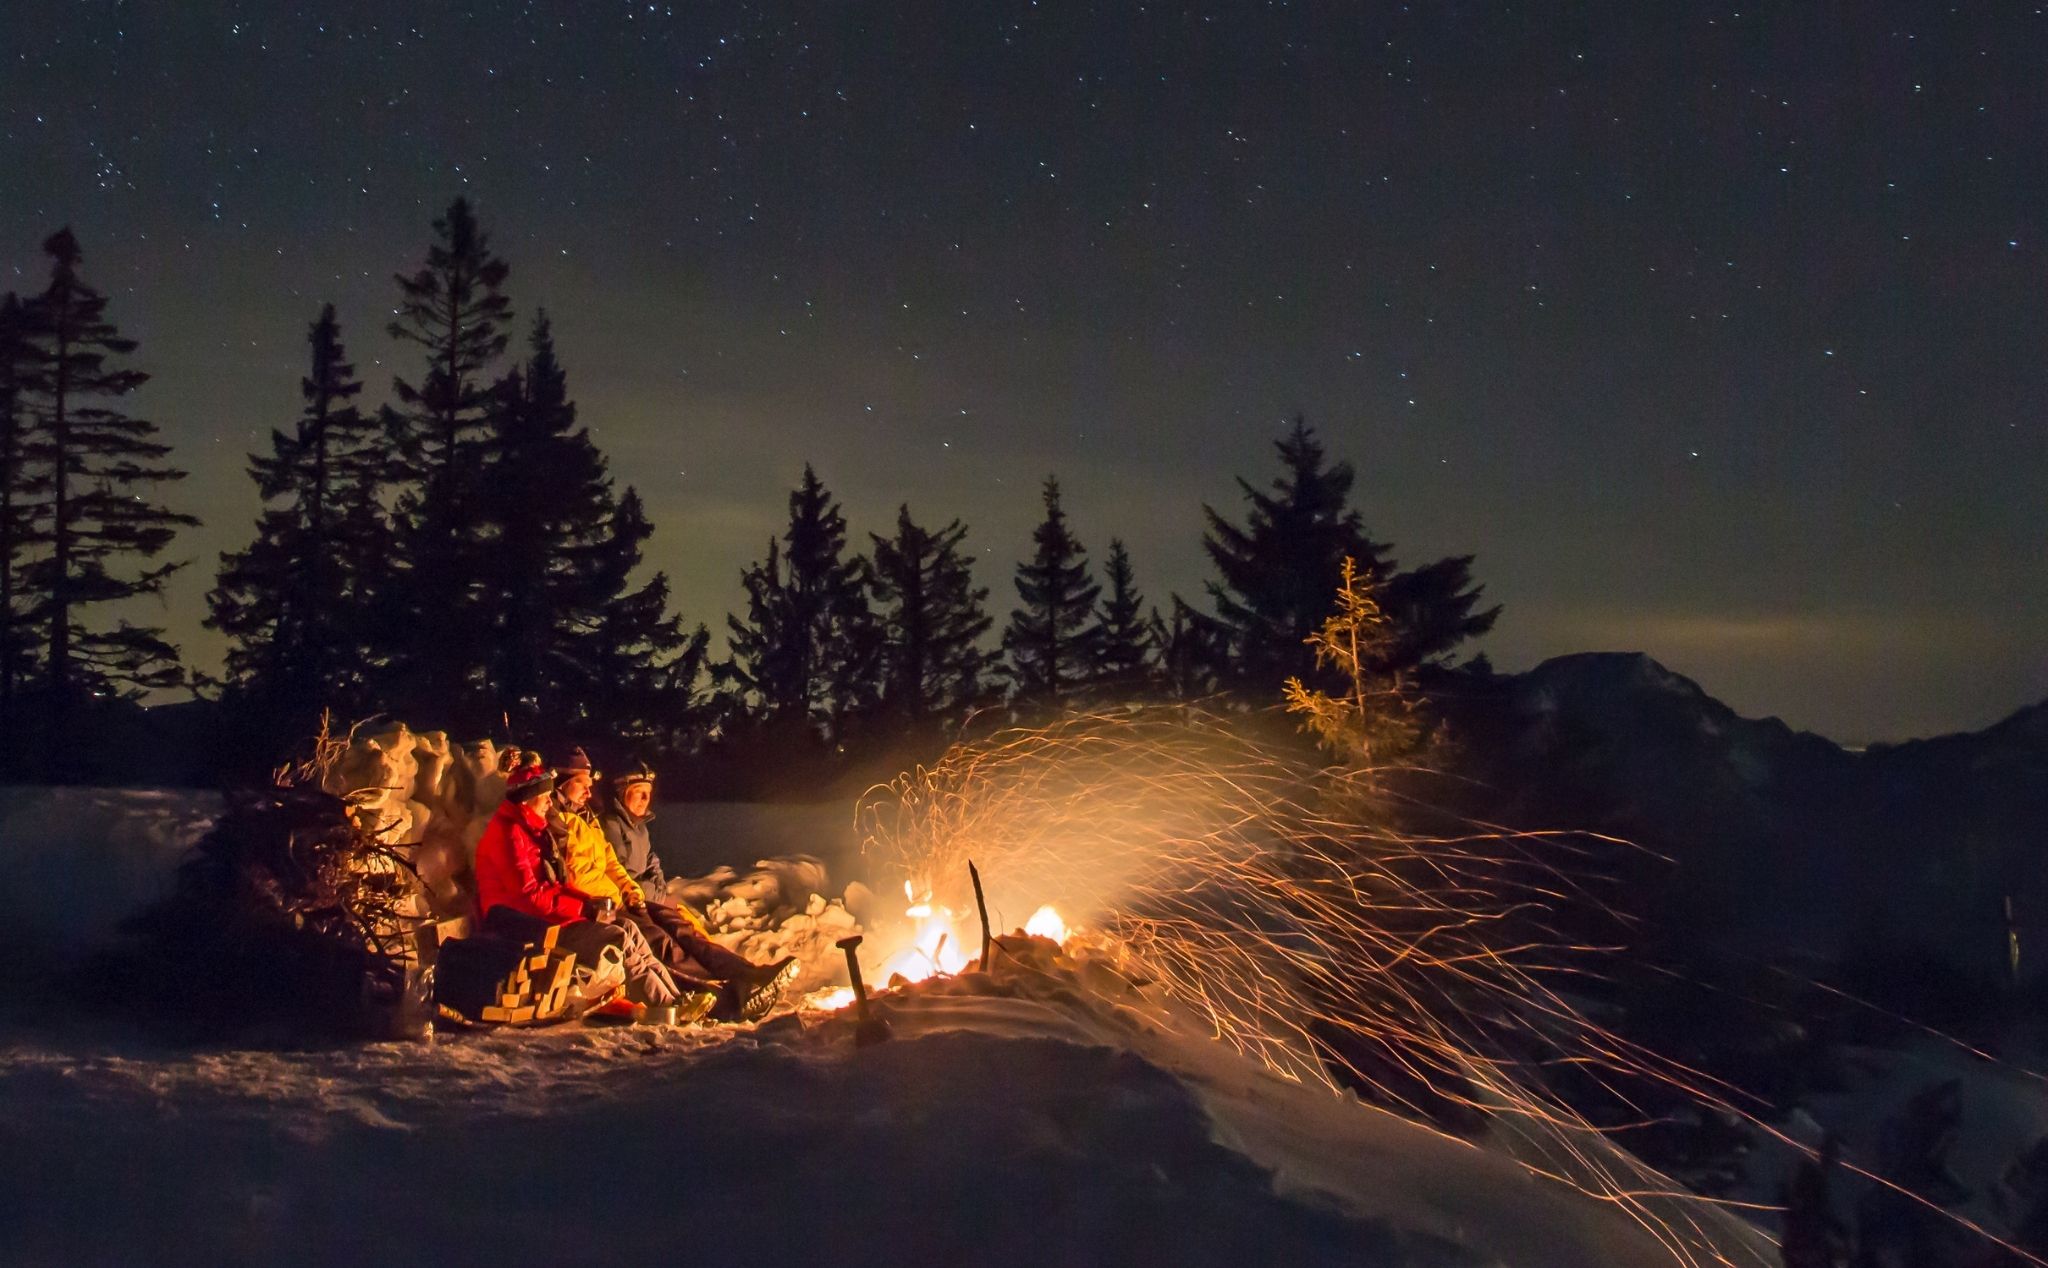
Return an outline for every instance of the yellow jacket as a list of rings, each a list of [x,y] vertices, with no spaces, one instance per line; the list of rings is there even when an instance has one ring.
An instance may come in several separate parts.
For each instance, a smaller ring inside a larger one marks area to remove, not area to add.
[[[645,901],[644,893],[620,862],[600,827],[592,820],[574,812],[550,816],[550,828],[557,844],[566,885],[591,898],[611,898],[625,906],[637,906]]]

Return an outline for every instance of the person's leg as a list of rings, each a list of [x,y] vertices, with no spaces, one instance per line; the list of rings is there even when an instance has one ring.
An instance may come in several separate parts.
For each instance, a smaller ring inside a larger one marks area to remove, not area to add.
[[[742,976],[755,967],[744,957],[700,934],[686,917],[673,906],[650,901],[645,906],[646,917],[686,958],[689,963],[673,965],[683,972],[717,981],[731,980]]]
[[[622,909],[622,924],[629,924],[636,929],[649,945],[654,954],[669,970],[672,976],[698,978],[706,976],[702,967],[690,955],[652,916],[646,907]]]
[[[646,1003],[663,1005],[677,1003],[681,992],[676,981],[658,958],[637,926],[629,922],[622,922],[617,926],[624,935],[624,954],[630,989],[635,989],[643,996]]]

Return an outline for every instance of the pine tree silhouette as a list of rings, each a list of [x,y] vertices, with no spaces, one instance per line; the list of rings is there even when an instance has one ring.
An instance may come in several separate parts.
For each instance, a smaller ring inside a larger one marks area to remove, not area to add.
[[[1053,706],[1085,686],[1094,666],[1099,635],[1092,618],[1100,587],[1089,579],[1085,549],[1067,527],[1057,478],[1049,476],[1042,487],[1046,516],[1033,533],[1033,558],[1016,566],[1015,586],[1022,605],[1014,609],[1002,640],[1015,699]]]
[[[435,224],[426,265],[411,275],[399,275],[400,313],[387,327],[392,337],[422,349],[426,368],[417,384],[400,377],[393,382],[399,407],[384,414],[405,482],[396,504],[397,551],[384,633],[391,659],[390,705],[418,715],[474,724],[491,715],[484,702],[491,614],[485,602],[488,585],[479,474],[490,418],[502,405],[506,388],[491,372],[509,343],[510,302],[501,291],[510,269],[493,252],[466,199],[458,198]]]
[[[1169,698],[1186,701],[1213,695],[1220,686],[1219,673],[1230,662],[1225,627],[1215,620],[1195,609],[1176,593],[1171,596],[1170,617],[1159,624],[1160,658],[1162,685]]]
[[[516,719],[518,733],[557,735],[623,726],[636,733],[666,727],[689,702],[675,700],[669,680],[670,659],[693,648],[699,666],[708,637],[686,640],[675,617],[667,613],[667,581],[659,575],[637,591],[629,590],[652,527],[634,490],[615,500],[607,461],[577,417],[545,311],[535,318],[525,366],[508,378],[502,407],[494,417],[481,505],[495,531],[488,560],[492,617],[490,690],[494,715]]]
[[[781,727],[800,726],[834,740],[879,696],[880,632],[867,603],[865,561],[844,556],[846,526],[838,506],[807,463],[801,485],[789,497],[789,524],[780,542],[770,539],[767,558],[742,572],[747,598],[747,617],[728,617],[730,659],[719,666],[719,678],[739,694],[742,711],[754,721]]]
[[[643,747],[676,750],[699,736],[709,722],[710,704],[702,685],[708,670],[709,630],[701,623],[684,636],[679,617],[669,612],[670,590],[667,576],[659,571],[637,589],[630,588],[631,577],[640,565],[643,545],[653,531],[636,490],[628,486],[611,517],[609,543],[594,564],[593,589],[599,600],[594,610],[578,622],[575,632],[576,655],[590,682],[586,703],[587,730],[600,730]]]
[[[1392,622],[1395,636],[1386,666],[1391,671],[1446,664],[1456,647],[1491,630],[1501,610],[1499,605],[1476,611],[1483,589],[1471,577],[1472,555],[1446,557],[1413,569],[1396,572],[1382,586],[1379,600]]]
[[[335,310],[329,303],[309,329],[310,369],[301,381],[302,413],[291,432],[272,429],[270,455],[251,455],[249,473],[267,507],[258,518],[255,539],[241,551],[224,553],[206,624],[229,635],[225,682],[229,691],[292,734],[303,734],[325,707],[355,717],[368,709],[366,665],[372,561],[388,551],[389,532],[377,503],[388,465],[382,428],[353,404],[362,389],[345,351]]]
[[[1283,468],[1268,494],[1239,478],[1238,483],[1249,506],[1244,527],[1237,527],[1208,505],[1203,508],[1208,527],[1203,544],[1220,577],[1208,584],[1228,661],[1221,669],[1231,684],[1262,692],[1276,688],[1285,677],[1311,675],[1314,655],[1305,642],[1322,623],[1339,582],[1342,559],[1351,557],[1366,576],[1376,578],[1386,572],[1387,545],[1369,539],[1358,514],[1347,505],[1355,474],[1349,463],[1327,464],[1324,449],[1303,419],[1297,416],[1289,433],[1276,444]]]
[[[894,537],[870,534],[873,545],[872,591],[882,620],[882,706],[896,723],[918,732],[940,718],[957,718],[980,697],[991,656],[979,644],[993,623],[985,608],[989,590],[973,585],[971,558],[959,549],[967,531],[957,518],[935,532],[914,523],[906,504],[900,508]]]
[[[27,616],[45,637],[39,676],[55,740],[61,749],[69,742],[68,721],[78,704],[93,697],[134,696],[183,683],[177,649],[156,629],[113,617],[111,628],[89,619],[91,612],[141,596],[156,595],[182,563],[148,565],[173,541],[178,528],[199,522],[148,500],[141,491],[184,478],[185,471],[163,464],[171,449],[153,440],[157,427],[107,404],[146,383],[147,374],[115,364],[137,347],[104,317],[108,299],[79,278],[80,247],[68,227],[49,238],[43,248],[52,265],[46,290],[22,304],[19,313],[29,349],[15,390],[33,418],[23,456],[29,469],[31,533],[45,550],[21,571],[20,594],[30,604]]]
[[[1207,505],[1204,544],[1219,577],[1206,585],[1215,607],[1212,632],[1225,659],[1217,668],[1225,685],[1264,696],[1289,677],[1315,679],[1314,654],[1306,642],[1322,623],[1339,584],[1343,559],[1350,557],[1393,624],[1384,662],[1374,669],[1393,673],[1444,663],[1455,646],[1490,629],[1500,609],[1475,611],[1480,592],[1470,579],[1471,556],[1449,557],[1410,572],[1397,572],[1386,544],[1369,539],[1359,515],[1347,505],[1356,474],[1348,462],[1328,463],[1324,449],[1304,420],[1298,416],[1288,434],[1276,443],[1283,470],[1266,493],[1239,479],[1248,508],[1241,528]]]
[[[1110,699],[1129,700],[1146,694],[1153,686],[1161,645],[1161,624],[1156,611],[1145,615],[1143,595],[1137,589],[1128,551],[1121,539],[1112,538],[1103,574],[1108,590],[1100,605],[1095,630],[1095,655],[1092,678],[1094,691]]]

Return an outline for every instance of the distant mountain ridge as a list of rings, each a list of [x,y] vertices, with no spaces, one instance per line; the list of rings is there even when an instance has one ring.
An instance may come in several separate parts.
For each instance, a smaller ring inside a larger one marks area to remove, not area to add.
[[[1982,730],[1853,751],[1773,718],[1745,719],[1691,681],[1641,653],[1584,653],[1551,659],[1522,674],[1498,677],[1449,701],[1447,711],[1464,766],[1482,783],[1476,808],[1519,826],[1577,827],[1621,834],[1675,860],[1665,901],[1729,936],[1830,955],[1871,942],[1937,954],[1975,972],[1996,972],[2006,957],[2005,897],[2011,896],[2025,936],[2036,917],[2048,942],[2048,700]]]

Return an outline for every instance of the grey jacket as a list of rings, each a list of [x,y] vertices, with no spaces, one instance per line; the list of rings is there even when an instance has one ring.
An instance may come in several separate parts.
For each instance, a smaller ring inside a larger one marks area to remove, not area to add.
[[[602,830],[626,871],[645,889],[649,890],[658,900],[665,901],[666,880],[660,860],[652,848],[647,824],[655,817],[652,811],[636,820],[619,807],[612,807],[601,819]]]

